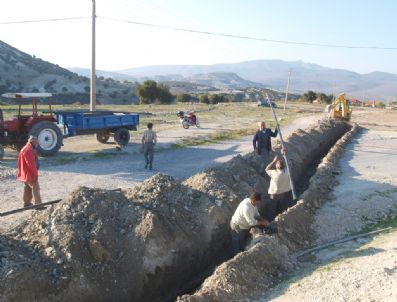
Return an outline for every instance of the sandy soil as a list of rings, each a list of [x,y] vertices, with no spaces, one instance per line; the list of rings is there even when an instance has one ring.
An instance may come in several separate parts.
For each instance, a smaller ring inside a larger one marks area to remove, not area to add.
[[[73,162],[61,164],[64,157],[69,152],[79,150],[86,152],[95,148],[99,145],[93,136],[81,136],[68,139],[61,153],[52,159],[44,161],[41,166],[39,179],[43,201],[48,201],[66,197],[79,186],[83,186],[110,189],[120,188],[124,189],[141,182],[156,173],[161,172],[172,176],[177,179],[182,179],[192,175],[207,167],[217,165],[227,161],[238,154],[244,154],[252,151],[252,137],[246,137],[238,140],[228,141],[207,145],[176,149],[169,149],[170,142],[174,142],[181,137],[203,136],[203,132],[218,131],[217,127],[185,130],[180,126],[172,129],[159,131],[159,145],[161,150],[155,156],[153,171],[144,169],[144,161],[138,144],[132,144],[122,151],[114,151],[114,145],[108,146],[113,150],[105,154],[110,156],[96,158],[91,156],[89,160],[83,157],[73,157]],[[15,181],[15,169],[2,181],[0,188],[0,212],[20,207],[23,188],[21,184]],[[297,129],[307,127],[325,116],[320,113],[298,118],[292,123],[282,128],[284,138]],[[3,232],[17,224],[30,213],[26,212],[1,218],[0,232]],[[7,157],[10,162],[10,157],[16,157],[16,151]]]
[[[397,213],[397,151],[397,113],[377,110],[357,110],[353,115],[353,120],[368,128],[349,144],[340,163],[339,185],[335,187],[332,200],[318,212],[316,219],[316,230],[319,235],[319,243],[339,238],[358,230],[368,224]],[[349,242],[312,254],[299,264],[301,268],[257,301],[397,301],[397,256],[396,251],[397,233],[395,229],[390,233]],[[79,185],[106,188],[126,188],[142,181],[157,172],[163,172],[179,179],[187,177],[206,167],[220,164],[239,154],[243,154],[252,150],[251,136],[240,140],[173,150],[165,148],[156,154],[155,171],[148,171],[142,168],[143,159],[136,145],[129,148],[113,156],[62,164],[51,162],[44,163],[41,172],[40,179],[44,199],[49,200],[65,197]],[[23,188],[11,177],[1,179],[0,194],[0,212],[19,206]],[[320,115],[313,115],[298,120],[282,130],[285,137],[295,129],[302,128],[318,120]],[[26,213],[7,217],[1,220],[0,232],[4,232],[26,217]],[[180,134],[164,131],[164,140],[168,143]],[[74,148],[78,148],[83,142],[90,146],[84,138],[75,138]],[[168,132],[169,140],[165,137]]]
[[[333,199],[320,209],[316,218],[316,228],[319,244],[346,236],[361,229],[371,223],[375,223],[387,217],[396,217],[397,210],[397,113],[381,111],[375,112],[361,111],[355,117],[355,121],[368,126],[346,149],[346,153],[340,161],[341,173],[338,177],[339,184],[334,188]],[[311,254],[306,261],[300,264],[302,268],[266,294],[260,301],[387,301],[397,301],[397,232],[395,228],[391,233],[379,235],[373,238],[364,238],[342,244]]]

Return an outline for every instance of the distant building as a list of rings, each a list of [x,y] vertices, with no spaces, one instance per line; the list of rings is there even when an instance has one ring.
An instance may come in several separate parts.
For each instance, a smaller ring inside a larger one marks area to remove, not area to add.
[[[362,104],[362,103],[360,100],[356,99],[349,99],[350,105],[353,106],[361,106]]]

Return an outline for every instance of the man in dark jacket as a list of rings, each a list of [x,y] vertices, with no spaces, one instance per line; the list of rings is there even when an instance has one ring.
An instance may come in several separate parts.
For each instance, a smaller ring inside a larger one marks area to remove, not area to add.
[[[263,173],[270,160],[269,159],[270,152],[272,148],[271,145],[271,137],[277,137],[278,132],[277,127],[274,132],[268,128],[266,128],[266,126],[265,122],[261,122],[257,125],[259,126],[259,130],[255,133],[253,140],[253,145],[254,149],[261,159],[261,166],[260,164],[261,173]]]

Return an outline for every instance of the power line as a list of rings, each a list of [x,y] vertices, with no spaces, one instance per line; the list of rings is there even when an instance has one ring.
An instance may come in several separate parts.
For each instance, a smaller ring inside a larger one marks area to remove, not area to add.
[[[284,44],[305,46],[316,47],[339,48],[352,49],[360,49],[383,50],[397,50],[397,47],[362,46],[347,45],[337,44],[326,44],[307,42],[301,42],[284,40],[280,40],[247,36],[238,35],[221,33],[216,32],[204,31],[193,29],[155,24],[130,20],[126,20],[102,16],[96,16],[99,18],[106,20],[118,22],[145,26],[170,30],[201,34],[224,37],[229,38],[233,38],[266,42]],[[89,19],[92,17],[69,17],[67,18],[57,18],[49,19],[29,20],[13,21],[5,22],[0,22],[0,25],[18,24],[35,23],[47,22],[64,21],[87,19]]]
[[[1,25],[11,24],[15,24],[34,23],[48,22],[61,21],[65,21],[83,19],[89,19],[92,17],[69,17],[67,18],[57,18],[49,19],[31,20],[14,21],[4,22],[0,22]]]
[[[250,40],[275,43],[295,45],[308,46],[322,47],[335,48],[358,49],[386,50],[397,50],[397,47],[389,47],[367,46],[359,46],[336,44],[326,44],[306,42],[289,41],[285,40],[279,40],[238,35],[221,33],[213,32],[177,27],[168,26],[149,23],[114,18],[102,16],[98,16],[98,18],[111,21],[133,24],[151,27],[186,32],[217,36]]]

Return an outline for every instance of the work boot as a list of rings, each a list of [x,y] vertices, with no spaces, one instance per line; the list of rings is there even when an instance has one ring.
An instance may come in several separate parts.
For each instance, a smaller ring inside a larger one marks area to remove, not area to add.
[[[24,208],[29,207],[33,205],[32,203],[24,203],[24,207],[23,205]]]

